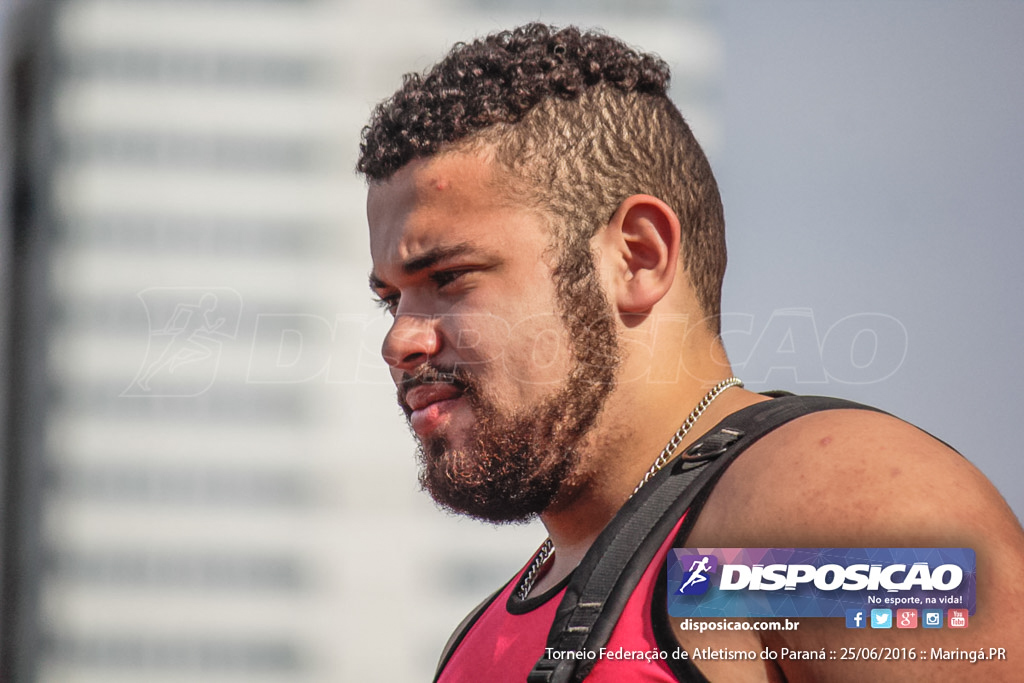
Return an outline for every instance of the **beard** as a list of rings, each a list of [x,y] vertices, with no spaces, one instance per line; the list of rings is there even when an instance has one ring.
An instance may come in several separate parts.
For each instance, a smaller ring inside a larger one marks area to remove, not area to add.
[[[419,440],[420,484],[442,508],[493,523],[525,522],[545,510],[565,504],[588,483],[581,464],[581,444],[595,424],[615,386],[615,375],[620,363],[618,336],[610,305],[601,288],[591,254],[585,247],[574,254],[564,253],[555,271],[560,315],[568,332],[572,361],[568,376],[554,393],[533,404],[506,411],[490,400],[474,376],[461,367],[444,368],[426,363],[403,380],[398,401],[408,417],[411,413],[404,400],[405,391],[421,383],[446,382],[457,386],[471,407],[477,422],[462,448],[454,448],[442,435]]]

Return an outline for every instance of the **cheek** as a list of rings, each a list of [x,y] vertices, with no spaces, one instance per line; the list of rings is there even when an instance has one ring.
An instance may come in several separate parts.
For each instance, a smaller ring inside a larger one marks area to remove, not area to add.
[[[549,372],[557,366],[559,362],[565,359],[566,355],[563,340],[557,330],[551,329],[543,329],[533,336],[529,361],[534,370],[538,373],[544,374]]]
[[[502,317],[491,314],[477,314],[451,313],[442,316],[439,329],[451,354],[451,361],[470,370],[481,368],[499,363],[504,355],[510,333],[510,327]]]
[[[534,385],[559,384],[564,382],[571,359],[570,346],[564,325],[560,318],[553,314],[535,316],[523,321],[511,330],[509,347],[506,356],[505,369],[512,379],[519,382]]]

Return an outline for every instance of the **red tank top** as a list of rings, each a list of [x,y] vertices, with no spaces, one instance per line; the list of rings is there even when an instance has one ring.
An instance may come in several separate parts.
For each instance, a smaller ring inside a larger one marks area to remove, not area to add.
[[[568,579],[543,595],[520,602],[511,597],[519,582],[525,567],[490,604],[466,633],[451,656],[438,679],[438,683],[524,683],[533,666],[544,651],[548,633]],[[678,534],[683,521],[681,518],[657,552],[623,610],[606,647],[609,652],[656,652],[660,650],[651,622],[652,599],[665,600],[664,596],[654,596],[654,589],[662,563]],[[651,661],[606,657],[597,660],[586,683],[666,683],[678,680],[664,660]]]

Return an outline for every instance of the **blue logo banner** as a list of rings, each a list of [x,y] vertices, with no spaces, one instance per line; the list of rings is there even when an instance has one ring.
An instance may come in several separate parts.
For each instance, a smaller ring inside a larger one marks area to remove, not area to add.
[[[964,548],[688,548],[670,550],[668,557],[668,613],[674,617],[842,617],[857,622],[850,627],[859,628],[871,610],[895,610],[901,608],[945,610],[955,608],[975,614],[976,563],[974,550]]]

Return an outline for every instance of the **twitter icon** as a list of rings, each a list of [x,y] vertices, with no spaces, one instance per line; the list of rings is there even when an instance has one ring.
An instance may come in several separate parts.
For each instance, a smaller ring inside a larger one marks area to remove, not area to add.
[[[871,609],[871,628],[886,629],[892,628],[892,611],[889,609]]]

